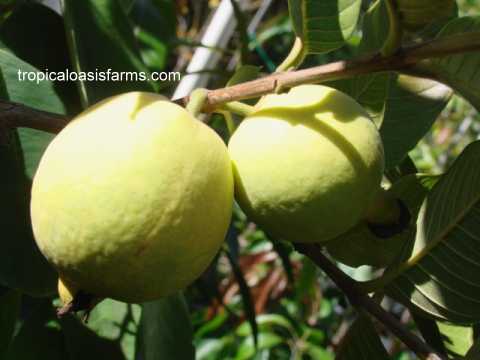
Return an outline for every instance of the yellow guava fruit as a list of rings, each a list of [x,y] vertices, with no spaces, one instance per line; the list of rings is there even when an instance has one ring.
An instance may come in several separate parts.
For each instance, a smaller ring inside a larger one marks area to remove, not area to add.
[[[243,121],[231,138],[228,147],[233,162],[237,201],[247,215],[275,237],[294,242],[322,242],[330,240],[351,228],[362,218],[379,190],[384,167],[384,156],[382,143],[375,125],[361,106],[349,96],[335,89],[319,85],[302,85],[291,89],[288,93],[267,95],[256,106],[254,112]]]
[[[108,297],[127,302],[143,302],[166,296],[184,288],[204,271],[220,247],[230,222],[233,199],[233,179],[231,163],[225,144],[215,132],[181,107],[156,94],[133,92],[106,99],[83,112],[55,137],[43,155],[33,181],[31,205],[32,224],[36,241],[42,253],[56,267],[64,284],[74,284],[76,289],[100,297]]]

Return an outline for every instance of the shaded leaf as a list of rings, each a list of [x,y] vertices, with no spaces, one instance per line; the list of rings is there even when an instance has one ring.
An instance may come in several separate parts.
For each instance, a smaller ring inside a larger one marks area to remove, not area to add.
[[[433,317],[461,324],[477,322],[480,318],[480,280],[478,276],[480,252],[478,233],[480,232],[480,154],[480,140],[467,146],[451,168],[438,182],[427,196],[422,205],[417,222],[417,229],[415,243],[409,258],[390,274],[386,275],[385,282],[394,277],[394,281],[388,284],[387,289],[388,293],[415,311],[420,311]]]
[[[27,129],[13,130],[0,129],[0,162],[5,172],[1,179],[2,203],[0,209],[0,225],[4,231],[2,252],[0,256],[0,283],[27,293],[33,296],[49,295],[56,291],[56,273],[41,254],[35,243],[30,223],[29,210],[30,182],[25,173],[31,177],[36,168],[39,158],[52,137],[50,134]],[[0,49],[0,72],[2,76],[2,97],[47,111],[63,112],[64,108],[60,100],[55,94],[52,84],[48,82],[39,83],[24,81],[19,81],[17,71],[38,71],[36,69],[16,57],[4,49]],[[28,263],[28,267],[17,265]]]
[[[372,118],[378,127],[381,125],[383,117],[386,98],[388,94],[390,78],[393,74],[385,73],[363,75],[355,76],[351,78],[332,82],[332,86],[348,94],[363,106]],[[356,50],[357,55],[364,55],[377,52],[381,49],[386,39],[388,31],[388,20],[384,1],[374,1],[363,16],[362,29],[362,38]]]
[[[126,359],[133,359],[135,351],[135,338],[140,319],[141,309],[139,305],[133,304],[128,304],[110,299],[106,299],[97,305],[90,314],[87,327],[102,338],[117,342],[121,348]]]
[[[137,341],[137,345],[136,360],[143,360],[172,359],[185,360],[190,360],[195,358],[195,350],[192,345],[193,333],[191,325],[187,306],[182,295],[178,294],[152,302],[144,303],[142,313]]]
[[[141,56],[143,60],[148,67],[157,71],[162,71],[165,67],[167,63],[168,57],[172,50],[171,44],[176,35],[176,20],[175,5],[173,1],[169,0],[141,0],[133,3],[129,16],[134,24],[135,34],[139,44]]]
[[[480,52],[469,52],[469,53],[454,55],[421,62],[417,65],[416,70],[421,74],[427,75],[447,84],[458,92],[464,97],[480,112],[480,73],[478,70],[480,66]],[[447,24],[437,36],[437,38],[444,38],[456,34],[474,32],[480,34],[480,16],[475,17],[464,17],[453,20]]]
[[[81,323],[78,319],[71,316],[68,316],[60,320],[66,351],[69,360],[98,359],[121,360],[133,359],[133,357],[128,357],[123,353],[119,342],[101,336]]]
[[[44,5],[36,3],[23,3],[0,28],[0,45],[12,52],[16,56],[39,70],[51,73],[58,72],[64,72],[71,69],[62,17],[54,11]],[[77,90],[74,82],[66,81],[57,81],[52,84],[55,92],[57,95],[67,107],[70,114],[77,114],[80,110],[80,105]],[[42,28],[42,32],[37,30]]]
[[[6,360],[64,360],[69,359],[66,349],[61,329],[57,321],[54,309],[48,300],[37,304],[29,304],[29,311],[18,333],[15,337],[6,355]]]
[[[234,74],[233,75],[229,80],[226,85],[227,86],[231,86],[258,78],[258,77],[260,73],[260,67],[251,65],[242,65],[236,69]]]
[[[129,76],[128,81],[77,81],[84,107],[110,96],[133,90],[154,91],[154,83],[134,78],[140,73],[149,76],[149,70],[142,61],[133,32],[132,26],[121,4],[116,0],[106,0],[102,1],[86,0],[82,1],[72,0],[62,0],[65,28],[70,47],[70,54],[75,71],[80,72],[108,71],[115,72],[124,72],[124,77]]]
[[[419,0],[415,1],[407,0],[397,0],[396,3],[402,24],[405,29],[412,31],[417,31],[437,21],[455,16],[457,11],[456,2],[455,0]]]
[[[438,323],[434,320],[430,318],[427,318],[416,312],[410,312],[417,327],[426,343],[430,345],[433,349],[439,353],[446,354],[446,350],[442,336],[439,329]]]
[[[385,150],[385,165],[386,169],[393,168],[402,162],[410,150],[414,148],[420,139],[426,134],[449,101],[452,91],[444,85],[434,81],[405,75],[398,75],[391,78],[380,130]]]
[[[14,290],[10,290],[0,296],[0,358],[2,358],[8,349],[13,336],[16,321],[19,314],[20,309],[21,297],[20,293]]]
[[[356,27],[358,19],[360,14],[361,0],[326,0],[322,1],[308,0],[288,0],[289,9],[293,24],[294,29],[298,37],[302,39],[307,53],[323,53],[331,51],[343,46],[345,42],[352,34]]]
[[[360,315],[353,323],[341,343],[335,360],[388,360],[389,356],[383,345],[377,332],[371,320],[365,315]]]

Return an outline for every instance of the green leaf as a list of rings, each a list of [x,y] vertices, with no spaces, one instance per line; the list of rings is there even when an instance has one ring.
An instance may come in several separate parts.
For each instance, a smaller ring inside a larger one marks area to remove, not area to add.
[[[478,337],[475,341],[475,342],[468,352],[464,360],[478,360],[480,357],[480,340]]]
[[[196,353],[195,360],[216,360],[221,358],[221,353],[232,341],[231,337],[227,336],[219,339],[207,339],[203,340],[197,345],[196,349]]]
[[[49,81],[28,81],[26,77],[22,77],[22,73],[38,73],[38,69],[23,61],[5,49],[0,49],[0,69],[3,75],[6,91],[5,99],[23,104],[27,106],[42,110],[60,114],[65,114],[66,110],[62,101],[57,94],[53,83]],[[38,162],[46,147],[54,135],[43,132],[24,128],[20,128],[18,131],[21,141],[27,174],[31,178],[35,172]],[[19,71],[21,72],[20,78]]]
[[[149,68],[158,71],[162,71],[166,66],[168,58],[173,48],[171,44],[176,35],[176,15],[174,2],[170,0],[147,0],[143,1],[135,1],[132,6],[129,16],[134,24],[135,35],[139,43],[141,55],[143,60]]]
[[[281,315],[277,314],[262,314],[255,317],[258,324],[260,331],[272,330],[276,327],[286,329],[290,334],[295,335],[295,330],[289,319]],[[236,334],[239,336],[246,337],[251,335],[251,328],[248,323],[244,322],[236,329]]]
[[[298,302],[302,301],[304,297],[311,295],[315,291],[315,287],[317,284],[318,267],[307,257],[302,257],[302,265],[300,273],[295,283],[295,298]]]
[[[191,325],[187,306],[182,295],[178,294],[152,302],[143,304],[143,308],[138,337],[137,338],[137,348],[136,359],[148,360],[167,359],[189,360],[195,358],[195,350],[192,345],[193,333]]]
[[[71,69],[62,17],[54,11],[43,5],[36,3],[23,3],[0,28],[0,46],[4,47],[10,51],[16,56],[36,68],[42,71],[47,71],[51,73],[60,72],[64,72]],[[73,82],[67,81],[57,81],[52,84],[55,92],[62,101],[67,107],[70,114],[77,114],[80,110],[80,105],[76,86]],[[37,30],[42,28],[42,32]]]
[[[66,352],[68,355],[68,360],[99,359],[120,360],[133,360],[133,356],[128,356],[123,352],[119,342],[114,339],[106,338],[85,326],[80,320],[71,316],[60,319],[60,321]]]
[[[307,53],[325,53],[336,49],[342,47],[355,30],[358,21],[362,0],[325,0],[321,1],[309,0],[288,0],[290,14],[295,32],[302,40]]]
[[[391,78],[380,130],[385,150],[385,163],[386,169],[393,168],[402,162],[410,150],[414,148],[418,142],[428,131],[450,99],[452,92],[449,88],[435,81],[404,75],[398,75]]]
[[[151,82],[134,79],[140,72],[149,77],[149,70],[142,61],[133,32],[132,26],[121,4],[116,0],[105,0],[101,1],[89,0],[80,1],[74,0],[62,0],[63,13],[67,37],[70,47],[70,55],[76,72],[94,72],[98,70],[106,75],[108,69],[116,75],[112,76],[120,76],[119,72],[124,72],[124,76],[133,76],[127,81],[84,81],[80,80],[77,82],[84,107],[110,96],[130,91],[154,91],[155,85]]]
[[[126,359],[133,360],[135,352],[135,338],[140,320],[141,307],[138,305],[124,303],[110,299],[106,299],[97,305],[90,314],[87,326],[99,336],[103,338],[118,342]]]
[[[415,242],[408,260],[404,262],[391,274],[387,274],[386,282],[394,276],[395,280],[387,285],[387,293],[415,311],[420,311],[433,317],[461,324],[469,324],[480,320],[480,280],[477,275],[480,268],[480,244],[478,236],[480,229],[480,151],[480,141],[476,141],[465,149],[448,172],[437,182],[422,204],[418,218]]]
[[[388,73],[381,73],[357,76],[350,79],[341,80],[332,82],[333,87],[345,92],[351,96],[364,107],[378,126],[380,126],[384,114],[385,100],[388,94],[389,86],[389,82],[392,75]],[[364,55],[376,52],[381,49],[386,39],[388,31],[388,21],[384,1],[375,1],[369,8],[363,17],[362,32],[362,38],[357,50],[358,55]]]
[[[480,66],[480,52],[469,52],[469,53],[454,55],[421,62],[416,66],[415,70],[421,74],[429,76],[447,84],[463,96],[480,112],[480,72],[477,71]],[[475,32],[480,35],[480,16],[474,17],[464,17],[450,21],[437,36],[437,38],[444,38],[456,34]]]
[[[256,347],[252,338],[252,337],[245,338],[241,343],[234,359],[237,360],[244,360],[249,359],[256,353],[262,350],[269,349],[284,343],[284,339],[277,335],[273,333],[266,332],[262,332],[258,334],[258,343]]]
[[[260,67],[251,65],[243,65],[239,67],[238,67],[233,75],[229,80],[226,85],[227,86],[232,86],[238,84],[258,78],[258,77],[260,73]]]
[[[371,320],[365,315],[360,315],[353,323],[350,327],[341,344],[337,353],[336,360],[388,360],[389,356],[383,345],[377,332]]]
[[[30,181],[25,175],[32,176],[38,164],[38,160],[52,136],[46,133],[25,129],[0,131],[0,162],[6,174],[1,179],[2,203],[0,209],[0,225],[4,233],[3,247],[0,257],[0,282],[12,288],[20,290],[33,296],[41,296],[53,294],[56,289],[56,274],[39,251],[34,240],[30,222],[29,211]],[[22,61],[4,49],[0,49],[0,65],[2,97],[43,110],[62,113],[64,108],[60,100],[55,94],[52,84],[48,82],[37,83],[26,81],[19,81],[17,71],[37,71],[37,69]],[[18,264],[29,264],[20,268]]]
[[[12,339],[15,327],[15,324],[20,311],[21,297],[20,293],[14,290],[9,290],[4,294],[0,296],[0,357],[2,359],[8,348]]]
[[[347,93],[359,102],[367,111],[380,129],[381,136],[384,144],[387,170],[392,168],[401,163],[408,153],[428,131],[448,102],[453,92],[449,88],[437,82],[412,76],[398,75],[391,73],[381,73],[369,75],[357,76],[351,79],[334,82],[333,86]],[[362,32],[363,36],[357,52],[362,55],[375,52],[382,48],[388,32],[388,24],[385,6],[383,1],[373,3],[364,16]]]
[[[320,360],[333,360],[334,358],[332,354],[330,352],[323,348],[317,345],[307,342],[305,345],[305,353],[309,355],[311,359]]]
[[[449,355],[456,358],[461,356],[465,356],[468,351],[472,346],[474,342],[474,332],[471,326],[464,326],[458,325],[442,322],[437,322],[445,347],[447,350]]]

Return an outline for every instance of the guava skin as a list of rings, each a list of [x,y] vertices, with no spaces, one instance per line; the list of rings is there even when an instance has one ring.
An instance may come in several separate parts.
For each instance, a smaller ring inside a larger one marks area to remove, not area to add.
[[[247,215],[275,237],[294,242],[320,243],[330,240],[351,228],[362,218],[379,189],[384,167],[384,154],[381,139],[376,127],[363,108],[354,99],[339,91],[322,85],[302,85],[291,89],[288,93],[267,95],[256,106],[254,112],[243,121],[231,138],[228,147],[234,168],[236,199]]]
[[[100,297],[108,297],[127,302],[143,302],[169,295],[184,288],[203,272],[221,246],[231,218],[233,198],[233,178],[231,164],[225,144],[216,133],[181,107],[156,94],[133,92],[106,99],[83,112],[55,137],[43,155],[33,182],[31,205],[32,223],[36,240],[41,251],[58,271],[61,277],[82,291]]]

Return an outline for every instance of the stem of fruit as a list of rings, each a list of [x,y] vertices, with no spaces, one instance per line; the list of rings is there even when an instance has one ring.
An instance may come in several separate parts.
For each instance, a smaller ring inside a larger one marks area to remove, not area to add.
[[[84,319],[87,320],[88,316],[91,311],[101,300],[93,295],[86,293],[80,290],[74,297],[72,301],[68,303],[63,305],[62,307],[57,310],[57,316],[60,318],[68,314],[73,313],[80,311],[85,311],[86,313]]]
[[[381,53],[385,58],[394,54],[400,49],[403,35],[403,31],[399,16],[396,5],[394,0],[384,0],[386,7],[388,16],[389,24],[389,28],[387,38],[381,50]]]
[[[199,88],[197,89],[196,89],[190,94],[188,102],[186,105],[186,110],[192,114],[195,118],[201,113],[204,106],[208,98],[208,90],[203,88]]]
[[[290,52],[283,62],[277,67],[276,72],[280,72],[292,70],[298,67],[302,63],[304,59],[306,54],[304,45],[302,40],[300,37],[296,37],[294,44]]]
[[[232,116],[230,112],[228,111],[219,111],[219,113],[220,113],[224,116],[227,127],[227,129],[230,137],[231,136],[232,136],[235,131],[236,127]]]
[[[208,91],[208,97],[205,102],[203,110],[211,112],[221,105],[229,102],[252,98],[257,98],[266,94],[273,93],[280,88],[289,88],[302,84],[317,83],[348,78],[359,75],[390,71],[397,71],[407,74],[418,76],[418,65],[429,59],[476,51],[480,51],[480,32],[469,32],[424,42],[409,47],[401,48],[394,55],[383,57],[381,53],[350,61],[339,61],[306,69],[277,73],[258,79],[223,88]],[[37,110],[18,104],[0,99],[0,121],[8,127],[27,127],[55,133],[61,130],[68,122],[68,118],[60,115]],[[437,75],[422,72],[421,76],[435,79]],[[188,97],[174,101],[180,104],[184,104],[188,101]]]
[[[217,109],[221,110],[225,110],[241,116],[243,117],[247,117],[248,116],[254,111],[254,107],[250,105],[237,101],[233,101],[221,105],[214,110],[217,111]]]
[[[440,360],[447,359],[445,357],[435,352],[436,351],[410,331],[391,314],[383,309],[376,301],[362,292],[357,282],[348,276],[339,269],[323,254],[320,246],[316,244],[301,244],[295,244],[296,250],[310,258],[314,263],[328,275],[345,294],[352,305],[359,309],[363,309],[379,321],[394,334],[421,359],[434,360]]]

